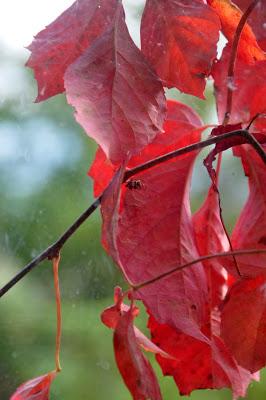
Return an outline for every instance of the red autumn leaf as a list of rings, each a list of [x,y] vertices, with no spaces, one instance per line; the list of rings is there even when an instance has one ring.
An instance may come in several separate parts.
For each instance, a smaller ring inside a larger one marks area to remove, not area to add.
[[[200,0],[147,0],[141,24],[141,35],[142,49],[145,55],[154,67],[157,73],[163,81],[164,85],[168,87],[175,87],[184,92],[203,98],[203,93],[206,83],[205,79],[208,75],[210,71],[212,62],[216,55],[216,47],[219,36],[220,23],[214,12]]]
[[[266,112],[266,104],[264,100],[266,95],[266,61],[257,62],[252,65],[248,65],[240,59],[237,59],[235,67],[234,82],[228,81],[227,75],[229,59],[231,49],[227,46],[223,51],[222,58],[213,66],[212,75],[214,79],[215,92],[219,119],[220,123],[222,123],[226,109],[227,93],[228,84],[233,90],[233,95],[232,110],[230,114],[230,124],[247,123],[257,114]],[[266,129],[266,124],[265,119],[260,121],[261,125],[256,122],[257,129],[262,130],[262,128]]]
[[[248,19],[249,24],[252,28],[254,33],[255,33],[257,41],[261,48],[265,51],[266,51],[266,31],[265,27],[266,15],[266,9],[264,0],[259,0],[261,1],[258,1],[255,7],[250,15]],[[248,8],[252,1],[248,0],[234,0],[234,2],[243,12]]]
[[[200,255],[205,255],[218,253],[228,251],[229,247],[229,243],[225,233],[223,225],[220,218],[219,194],[215,189],[213,185],[211,185],[206,198],[203,204],[193,217],[193,223],[195,232],[195,236],[198,249]],[[208,274],[209,284],[211,288],[211,297],[210,301],[211,307],[218,306],[223,299],[228,289],[227,280],[228,274],[224,267],[224,260],[218,259],[207,260],[203,262]]]
[[[106,156],[102,149],[99,147],[97,150],[94,161],[89,170],[88,175],[93,179],[94,183],[94,196],[97,197],[101,194],[108,185],[117,169],[106,157]]]
[[[75,107],[77,120],[84,128],[89,136],[93,137],[100,145],[109,159],[115,164],[121,163],[128,154],[132,155],[136,154],[150,142],[154,139],[157,134],[161,131],[165,115],[165,99],[162,84],[153,72],[140,51],[130,37],[126,26],[122,4],[116,14],[114,26],[106,32],[67,69],[65,76],[65,85],[68,102]]]
[[[103,240],[108,251],[113,257],[122,270],[128,281],[137,284],[148,279],[153,278],[175,267],[198,257],[191,220],[189,205],[189,190],[191,170],[197,151],[172,160],[139,174],[135,177],[143,183],[142,190],[136,190],[123,186],[120,203],[116,202],[115,207],[110,206],[110,200],[106,200],[102,206],[102,210],[104,222],[103,233]],[[203,335],[198,328],[199,321],[203,318],[203,305],[205,301],[206,277],[202,266],[198,264],[187,270],[182,271],[138,291],[138,295],[159,321],[171,324],[190,334],[205,340]],[[198,127],[201,122],[188,107],[175,102],[169,102],[169,109],[168,118],[164,127],[165,133],[157,137],[140,155],[132,158],[128,166],[132,167],[148,160],[162,153],[162,149],[167,152],[198,141],[203,127],[196,129],[191,121],[195,122]],[[118,195],[112,196],[111,189],[108,197],[118,199]]]
[[[236,154],[241,158],[244,170],[249,182],[249,196],[232,233],[232,244],[234,249],[247,249],[251,248],[266,249],[266,172],[265,165],[255,151],[246,145],[238,149]],[[266,274],[266,254],[255,254],[253,255],[247,255],[244,257],[237,257],[239,267],[242,274],[250,276],[254,276],[261,273]]]
[[[38,84],[38,93],[37,102],[45,100],[50,97],[60,93],[64,92],[64,74],[68,66],[72,64],[92,43],[98,37],[111,25],[117,8],[119,3],[117,0],[78,0],[53,22],[38,34],[28,48],[32,53],[26,65],[34,70],[36,79]]]
[[[22,384],[11,397],[10,400],[49,400],[50,387],[53,381],[56,376],[56,372],[54,371],[47,374],[30,380]]]
[[[222,311],[222,320],[221,324],[222,332],[222,336],[238,363],[247,369],[252,372],[257,371],[266,365],[266,360],[266,280],[265,276],[258,276],[254,278],[247,278],[237,282],[231,288]]]
[[[174,355],[176,359],[166,359],[157,354],[156,358],[162,368],[163,374],[173,376],[181,395],[188,395],[195,389],[211,389],[232,388],[234,399],[246,396],[246,391],[251,379],[257,379],[257,376],[253,376],[246,370],[238,366],[236,362],[220,338],[213,335],[209,344],[204,343],[165,324],[158,324],[152,316],[149,320],[149,326],[154,342],[165,351]]]
[[[225,36],[230,43],[232,43],[237,27],[243,14],[240,9],[233,4],[230,0],[207,0],[208,4],[216,11],[220,18],[222,27],[222,31]],[[265,60],[266,56],[258,44],[255,36],[251,27],[246,23],[242,31],[238,46],[238,56],[242,58],[245,62],[250,63],[260,60]]]
[[[114,346],[116,362],[125,383],[132,395],[134,400],[160,400],[162,399],[159,386],[153,370],[149,362],[143,355],[138,345],[133,327],[133,319],[132,310],[130,310],[122,314],[116,327],[114,333]]]
[[[115,329],[120,319],[123,314],[128,312],[130,308],[129,306],[123,303],[123,294],[121,289],[117,287],[115,290],[116,294],[119,290],[120,293],[117,298],[115,293],[115,304],[105,309],[101,314],[101,319],[104,324],[111,329]],[[162,350],[157,346],[140,331],[137,327],[133,325],[133,327],[137,343],[146,351],[151,352],[155,354],[159,354],[163,357],[172,358],[171,356]],[[137,316],[140,310],[134,305],[134,316]]]

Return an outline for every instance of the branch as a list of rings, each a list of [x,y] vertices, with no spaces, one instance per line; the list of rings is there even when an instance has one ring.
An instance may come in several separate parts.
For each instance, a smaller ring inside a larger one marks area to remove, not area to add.
[[[89,208],[84,211],[77,219],[61,236],[55,243],[51,245],[36,257],[28,264],[17,274],[4,286],[0,289],[0,298],[7,292],[26,275],[43,261],[47,259],[52,260],[53,258],[57,258],[61,249],[66,242],[76,231],[85,221],[98,207],[100,204],[101,196],[91,204]]]
[[[241,256],[253,254],[266,254],[266,249],[249,249],[245,250],[239,250],[224,252],[213,254],[202,256],[185,264],[176,267],[151,279],[145,281],[139,284],[131,286],[133,290],[136,291],[140,289],[156,282],[173,274],[174,273],[184,269],[200,262],[211,259],[216,258],[223,258],[229,256]]]
[[[174,151],[168,153],[164,155],[151,160],[136,167],[126,171],[124,181],[128,179],[138,173],[160,164],[174,158],[190,152],[204,148],[210,145],[216,144],[233,137],[244,137],[249,144],[252,145],[255,150],[261,158],[266,165],[266,154],[263,148],[257,140],[246,130],[237,130],[235,131],[229,132],[218,136],[214,136],[206,140],[199,142],[193,144]]]
[[[227,76],[228,81],[233,83],[234,77],[234,72],[238,46],[242,31],[246,23],[249,16],[260,0],[253,0],[247,9],[243,14],[236,29],[232,45]],[[226,110],[224,118],[223,125],[227,125],[229,121],[232,107],[233,91],[233,85],[227,85],[227,99]]]
[[[253,147],[259,155],[264,163],[266,164],[266,154],[262,147],[252,135],[251,136],[247,130],[238,130],[232,132],[226,133],[218,136],[212,137],[204,141],[195,143],[191,145],[181,148],[149,161],[136,167],[126,171],[123,180],[124,183],[131,177],[137,174],[176,157],[192,152],[223,141],[224,140],[234,137],[244,137]],[[28,264],[5,285],[0,290],[0,298],[6,293],[26,275],[43,261],[47,259],[52,259],[57,257],[60,251],[66,242],[99,206],[103,195],[109,186],[108,186],[99,198],[97,198],[74,222],[61,236],[56,242],[48,247]]]

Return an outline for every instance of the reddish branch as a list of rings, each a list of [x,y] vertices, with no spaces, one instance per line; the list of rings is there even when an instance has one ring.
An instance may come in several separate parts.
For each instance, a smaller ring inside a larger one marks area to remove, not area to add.
[[[211,145],[216,144],[233,137],[242,137],[254,148],[265,164],[266,164],[266,154],[263,148],[255,138],[246,130],[238,130],[232,132],[226,133],[218,136],[212,137],[208,139],[179,149],[158,157],[136,167],[126,171],[123,181],[125,182],[131,177],[176,157],[189,153],[196,150],[199,150]],[[58,257],[60,251],[66,242],[91,215],[98,207],[101,202],[102,195],[96,199],[74,222],[59,238],[55,243],[51,245],[41,253],[28,264],[5,285],[0,290],[0,298],[6,293],[26,275],[43,261],[47,259],[51,260]]]

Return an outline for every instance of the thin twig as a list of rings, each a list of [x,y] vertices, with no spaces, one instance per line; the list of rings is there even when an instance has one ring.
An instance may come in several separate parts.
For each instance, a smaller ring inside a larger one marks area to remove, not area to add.
[[[55,362],[56,372],[60,372],[62,369],[60,363],[60,349],[61,345],[62,327],[61,303],[61,299],[59,282],[59,278],[58,274],[60,258],[60,253],[55,259],[54,257],[52,261],[53,265],[54,283],[55,292],[56,306],[57,327],[56,332],[55,360]]]
[[[248,143],[250,143],[259,155],[264,163],[266,164],[266,154],[263,148],[252,135],[251,136],[247,130],[237,130],[237,131],[229,132],[218,136],[212,137],[204,141],[198,142],[180,149],[171,152],[156,158],[129,170],[126,171],[123,180],[125,182],[131,177],[137,174],[176,157],[189,153],[193,151],[202,149],[210,145],[216,144],[233,137],[244,137]],[[102,195],[95,200],[74,222],[62,235],[57,241],[42,252],[28,264],[5,285],[0,290],[0,298],[6,293],[26,275],[43,261],[47,259],[52,259],[58,256],[59,253],[65,243],[90,216],[98,207],[101,202]],[[109,186],[105,189],[106,191]]]
[[[29,263],[4,286],[0,289],[0,298],[7,292],[26,275],[43,261],[47,259],[52,259],[56,257],[65,243],[76,231],[85,221],[98,207],[100,205],[101,197],[98,197],[89,207],[89,208],[84,211],[77,219],[62,235],[57,241],[42,252]]]
[[[266,249],[248,249],[244,250],[239,250],[224,252],[202,256],[185,264],[176,267],[153,278],[136,285],[133,285],[132,288],[135,291],[154,283],[175,273],[186,268],[203,261],[215,258],[222,258],[230,256],[241,256],[253,254],[266,254]]]
[[[224,118],[223,125],[227,125],[229,121],[232,108],[233,90],[234,82],[234,75],[235,65],[237,54],[238,45],[240,40],[241,34],[249,16],[260,0],[253,0],[247,9],[243,14],[236,29],[232,45],[232,49],[231,51],[228,69],[227,78],[228,82],[227,87],[227,97],[226,110]]]
[[[214,136],[206,140],[199,142],[193,144],[171,152],[141,164],[136,167],[126,171],[125,175],[124,180],[125,181],[138,173],[145,171],[150,168],[160,164],[174,158],[190,152],[204,148],[210,145],[216,144],[233,137],[244,137],[248,143],[252,145],[265,164],[266,164],[266,154],[263,148],[260,144],[248,131],[244,130],[238,130],[226,133],[225,133],[218,136]]]

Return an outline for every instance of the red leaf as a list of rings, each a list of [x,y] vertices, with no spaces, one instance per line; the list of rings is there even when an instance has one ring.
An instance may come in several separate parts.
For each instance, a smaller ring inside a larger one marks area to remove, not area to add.
[[[213,335],[209,344],[203,342],[172,328],[165,324],[159,324],[151,317],[148,324],[152,334],[153,341],[165,351],[175,356],[174,360],[164,358],[159,355],[156,358],[160,365],[164,375],[172,375],[179,389],[181,395],[189,395],[193,390],[200,389],[212,389],[231,388],[233,392],[234,400],[240,396],[245,396],[247,388],[251,379],[256,379],[256,376],[252,376],[249,372],[238,366],[228,350],[220,338]]]
[[[157,73],[163,81],[164,85],[168,87],[176,87],[180,90],[197,96],[203,98],[203,93],[206,83],[205,79],[208,75],[210,71],[212,62],[216,55],[216,46],[219,36],[220,23],[214,12],[199,0],[148,0],[143,14],[141,26],[141,32],[142,50],[155,69]]]
[[[258,43],[263,50],[266,51],[266,33],[265,24],[264,26],[266,19],[266,9],[265,5],[264,0],[259,0],[249,17],[248,20],[249,24],[252,28],[254,33],[255,33]],[[246,10],[251,3],[250,0],[234,0],[234,3],[239,7],[240,7],[243,12]]]
[[[229,293],[222,311],[222,335],[226,343],[239,364],[252,372],[257,371],[266,365],[266,360],[266,280],[265,276],[258,276],[254,278],[244,279],[234,284]]]
[[[204,160],[204,164],[207,169],[210,176],[214,183],[215,179],[216,174],[213,167],[213,163],[216,159],[216,155],[230,148],[241,145],[241,144],[245,144],[249,143],[248,139],[243,136],[233,136],[226,139],[216,144],[215,146]],[[213,129],[210,136],[218,136],[224,133],[227,133],[239,130],[243,129],[242,128],[241,124],[237,124],[233,125],[229,124],[225,126],[221,125]],[[266,143],[266,135],[262,133],[253,133],[254,137],[256,138],[258,142],[262,144]]]
[[[165,115],[165,99],[162,84],[149,66],[141,52],[135,45],[130,37],[125,22],[122,4],[116,15],[114,26],[103,35],[68,68],[65,75],[65,84],[68,102],[76,108],[76,119],[83,126],[87,133],[98,142],[112,163],[117,164],[124,160],[127,154],[133,155],[137,153],[155,138],[156,134],[161,131]]]
[[[50,387],[53,381],[56,376],[56,372],[53,371],[47,374],[30,380],[22,384],[11,397],[10,400],[49,400]]]
[[[221,58],[214,66],[212,73],[214,80],[216,100],[217,101],[218,113],[220,123],[222,123],[226,109],[227,87],[229,84],[233,89],[233,96],[232,111],[230,115],[230,124],[247,123],[257,114],[266,112],[266,105],[264,100],[266,95],[266,61],[259,61],[252,65],[248,65],[240,59],[236,61],[234,82],[228,81],[227,76],[229,57],[231,49],[227,46],[224,50]],[[257,128],[262,130],[263,126],[266,131],[266,123],[264,118],[264,124],[260,126],[256,123]],[[253,96],[255,92],[257,96]]]
[[[38,83],[38,96],[36,100],[38,102],[60,93],[64,92],[64,74],[68,66],[72,64],[96,38],[102,34],[112,22],[119,2],[116,0],[78,0],[53,22],[43,30],[37,34],[29,49],[32,53],[26,65],[34,70],[36,79]]]
[[[109,251],[122,270],[127,280],[137,284],[148,279],[153,278],[173,268],[198,257],[193,231],[189,206],[189,190],[191,170],[197,153],[195,152],[169,161],[137,175],[135,179],[140,179],[143,185],[141,190],[130,189],[124,186],[122,191],[120,204],[115,207],[108,208],[108,204],[102,204],[102,210],[104,221],[103,237]],[[190,334],[205,340],[198,328],[198,324],[202,317],[205,300],[206,279],[203,267],[199,264],[139,290],[138,295],[160,322],[166,322],[181,329]],[[130,167],[146,161],[162,153],[162,149],[166,152],[199,141],[202,128],[195,129],[191,121],[200,123],[199,119],[195,120],[195,114],[191,112],[189,107],[170,101],[168,119],[165,125],[165,133],[157,137],[141,154],[130,161]],[[105,223],[110,220],[111,209],[116,211],[119,215],[112,214],[113,225]]]
[[[232,234],[232,244],[234,249],[246,249],[251,248],[266,249],[266,172],[265,165],[255,151],[246,145],[238,149],[237,155],[241,158],[245,173],[249,181],[249,196],[237,222]],[[244,275],[253,276],[261,273],[266,274],[266,255],[262,254],[255,255],[247,255],[244,257],[237,257],[238,263],[240,270]]]
[[[221,21],[222,27],[222,31],[225,36],[229,42],[232,43],[237,27],[243,14],[240,9],[233,4],[230,0],[207,0],[208,4],[214,9],[219,16]],[[238,46],[238,54],[244,61],[248,63],[252,63],[259,60],[265,60],[266,58],[264,53],[258,44],[255,36],[251,28],[247,22],[242,31]]]
[[[213,254],[226,251],[229,249],[229,244],[220,217],[218,193],[212,185],[209,190],[206,198],[203,204],[193,217],[193,222],[195,233],[196,241],[200,255]],[[218,259],[207,260],[203,262],[207,272],[209,281],[209,285],[211,288],[211,293],[210,306],[213,307],[218,306],[224,298],[228,288],[227,281],[228,274],[224,267],[224,260]]]
[[[105,154],[101,148],[99,147],[96,152],[95,159],[88,172],[88,175],[93,179],[94,183],[94,196],[97,197],[103,192],[110,182],[117,168],[107,159]]]
[[[159,386],[153,370],[149,362],[142,354],[137,342],[133,327],[133,317],[131,309],[122,315],[115,329],[114,336],[114,344],[115,356],[117,364],[124,381],[131,393],[134,400],[161,400],[161,395]]]
[[[121,289],[117,287],[114,292],[120,291],[119,296],[115,300],[115,304],[105,309],[101,314],[101,319],[104,324],[108,327],[112,329],[116,329],[118,322],[120,321],[121,315],[128,312],[130,308],[129,306],[123,303],[123,294]],[[162,350],[157,346],[149,339],[135,326],[133,326],[134,331],[138,345],[142,347],[145,350],[152,353],[159,354],[163,357],[172,358],[171,356]],[[139,309],[134,305],[134,316],[138,316]]]

